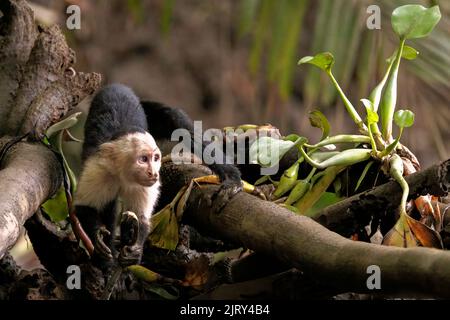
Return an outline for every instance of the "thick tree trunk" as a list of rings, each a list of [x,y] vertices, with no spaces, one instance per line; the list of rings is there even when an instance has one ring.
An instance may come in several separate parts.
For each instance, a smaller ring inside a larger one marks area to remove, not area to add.
[[[39,207],[47,199],[61,186],[61,167],[54,154],[43,145],[34,141],[40,140],[49,126],[58,121],[63,117],[86,96],[94,92],[100,85],[100,75],[93,73],[85,74],[76,72],[72,67],[75,62],[74,52],[69,48],[61,31],[57,25],[48,28],[36,26],[32,11],[24,0],[2,0],[0,4],[0,10],[3,14],[0,20],[0,170],[0,258],[17,240],[21,226]],[[28,134],[28,142],[22,142],[7,150],[3,148],[14,136]]]

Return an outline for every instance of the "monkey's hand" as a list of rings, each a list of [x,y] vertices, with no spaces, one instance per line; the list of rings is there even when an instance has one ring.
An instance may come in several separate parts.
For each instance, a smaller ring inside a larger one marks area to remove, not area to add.
[[[143,252],[143,250],[142,246],[138,245],[133,245],[131,246],[123,246],[121,250],[118,259],[119,264],[123,267],[129,266],[131,265],[140,264]]]
[[[94,252],[98,254],[102,259],[108,260],[112,260],[113,256],[111,250],[105,243],[104,239],[107,237],[111,236],[111,234],[109,230],[107,230],[105,226],[101,226],[97,231],[95,235],[94,246]]]
[[[233,165],[222,165],[214,164],[210,166],[211,170],[217,174],[222,182],[220,187],[216,193],[214,193],[211,199],[211,205],[215,213],[219,213],[234,196],[239,193],[243,189],[239,170]]]

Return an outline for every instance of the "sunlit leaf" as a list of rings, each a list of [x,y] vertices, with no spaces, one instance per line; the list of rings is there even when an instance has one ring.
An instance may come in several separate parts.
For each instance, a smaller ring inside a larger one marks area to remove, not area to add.
[[[63,220],[67,218],[69,213],[68,211],[67,200],[64,187],[61,187],[57,192],[54,197],[48,200],[41,205],[42,210],[50,217],[53,222],[58,222]]]
[[[324,114],[322,112],[318,110],[314,110],[309,113],[309,119],[311,126],[318,128],[322,130],[322,136],[320,140],[322,140],[328,137],[330,132],[330,125],[328,120]]]
[[[412,60],[416,59],[419,54],[419,52],[415,49],[412,47],[405,45],[404,45],[402,53],[402,58],[408,60]],[[395,58],[397,51],[395,51],[393,55],[386,60],[386,61],[388,64],[392,63]]]
[[[139,279],[148,282],[153,282],[158,281],[161,277],[161,275],[155,272],[140,265],[132,265],[127,267],[127,269],[131,272]]]
[[[262,137],[254,142],[251,146],[249,152],[249,158],[251,164],[258,164],[264,167],[269,167],[274,165],[278,163],[281,158],[294,146],[294,142],[290,141],[280,140],[269,137]]]
[[[364,105],[366,109],[367,117],[367,124],[370,125],[378,122],[379,121],[379,117],[377,113],[374,108],[374,106],[370,100],[366,99],[361,99],[361,101]]]
[[[314,56],[306,56],[299,60],[298,63],[300,65],[305,63],[314,65],[325,71],[330,70],[332,66],[334,63],[334,59],[333,55],[329,52],[325,52],[317,54]]]
[[[430,33],[439,21],[441,17],[440,11],[438,6],[434,6],[430,8],[426,8],[420,5],[405,5],[395,9],[392,14],[391,21],[394,32],[402,39],[412,39],[424,37]]]
[[[343,199],[336,194],[331,192],[324,192],[311,208],[306,211],[305,214],[306,215],[311,217],[318,213],[323,209],[342,200]]]

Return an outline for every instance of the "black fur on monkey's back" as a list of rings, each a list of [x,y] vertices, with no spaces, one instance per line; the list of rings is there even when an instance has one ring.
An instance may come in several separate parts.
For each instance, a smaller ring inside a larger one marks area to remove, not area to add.
[[[138,98],[130,88],[120,84],[113,84],[104,87],[97,93],[91,103],[85,126],[85,134],[82,158],[85,160],[97,151],[98,147],[103,143],[111,141],[129,133],[138,132],[145,133],[148,129],[146,116]]]

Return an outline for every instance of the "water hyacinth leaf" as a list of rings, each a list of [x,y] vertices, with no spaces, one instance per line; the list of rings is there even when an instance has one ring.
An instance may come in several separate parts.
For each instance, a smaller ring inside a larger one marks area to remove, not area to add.
[[[291,141],[295,143],[300,137],[299,135],[295,134],[289,134],[289,135],[283,138],[283,140],[287,141]]]
[[[360,99],[360,100],[363,104],[366,109],[366,110],[370,110],[375,111],[374,105],[373,105],[372,101],[371,101],[367,99]]]
[[[54,197],[51,198],[41,205],[42,210],[48,215],[53,222],[58,222],[63,220],[67,218],[69,214],[66,195],[64,187],[61,187],[57,192]]]
[[[349,149],[345,150],[334,156],[320,163],[314,162],[302,149],[301,152],[309,164],[319,169],[324,169],[333,166],[347,166],[355,164],[370,159],[372,150],[368,149]]]
[[[131,272],[139,279],[148,282],[153,282],[157,281],[161,279],[161,275],[155,272],[140,265],[132,265],[127,267],[127,270]]]
[[[310,156],[311,159],[316,162],[322,162],[340,153],[339,151],[327,151],[325,152],[317,151],[313,153]]]
[[[366,176],[371,166],[373,165],[374,161],[369,161],[366,165],[362,173],[357,182],[357,184],[355,188],[355,192],[357,191],[360,186],[362,182]]]
[[[321,196],[328,188],[332,184],[336,177],[340,172],[346,168],[345,166],[334,166],[326,169],[325,171],[317,173],[315,176],[321,175],[321,178],[317,182],[313,184],[314,177],[311,179],[311,183],[313,186],[301,199],[293,205],[299,210],[299,214],[304,214],[319,200]]]
[[[328,120],[322,112],[318,110],[314,110],[309,113],[309,119],[311,126],[318,128],[322,130],[322,136],[320,140],[323,140],[328,137],[330,132],[330,128],[331,128]]]
[[[410,46],[404,45],[402,53],[402,58],[408,60],[412,60],[416,59],[419,54],[419,52],[414,48]],[[394,60],[396,55],[396,51],[395,53],[385,61],[389,64],[391,64]]]
[[[371,138],[365,135],[356,135],[342,134],[340,135],[332,136],[325,139],[316,144],[313,145],[305,144],[308,148],[318,148],[325,147],[328,145],[330,145],[334,147],[330,150],[335,150],[336,148],[335,144],[346,143],[369,143]]]
[[[394,116],[394,120],[397,126],[402,127],[400,128],[411,127],[414,123],[414,117],[415,117],[413,112],[409,110],[399,110],[395,112]]]
[[[310,188],[310,183],[305,180],[299,180],[291,191],[287,199],[284,204],[289,206],[301,199],[306,193]]]
[[[334,56],[329,52],[324,52],[322,53],[317,54],[314,56],[306,56],[304,57],[298,61],[298,65],[305,64],[305,63],[314,65],[325,71],[329,71],[334,63]]]
[[[306,216],[313,218],[315,217],[317,213],[319,213],[325,208],[338,202],[342,200],[343,199],[336,194],[331,192],[324,192],[311,208],[308,209],[305,213]]]
[[[276,189],[273,194],[276,199],[279,198],[292,189],[295,185],[297,181],[298,174],[299,168],[299,163],[297,160],[290,168],[286,169],[281,177],[278,185]]]
[[[395,9],[392,14],[391,21],[393,29],[400,39],[412,39],[425,37],[432,31],[441,18],[441,14],[438,5],[428,8],[418,5],[405,5]]]
[[[294,142],[276,139],[269,137],[263,137],[256,140],[251,146],[249,152],[249,158],[251,164],[258,164],[264,167],[269,167],[274,165],[278,163],[281,158],[294,146]]]
[[[412,47],[407,45],[405,45],[403,49],[402,56],[403,59],[410,60],[414,60],[418,57],[419,53],[419,51]]]

